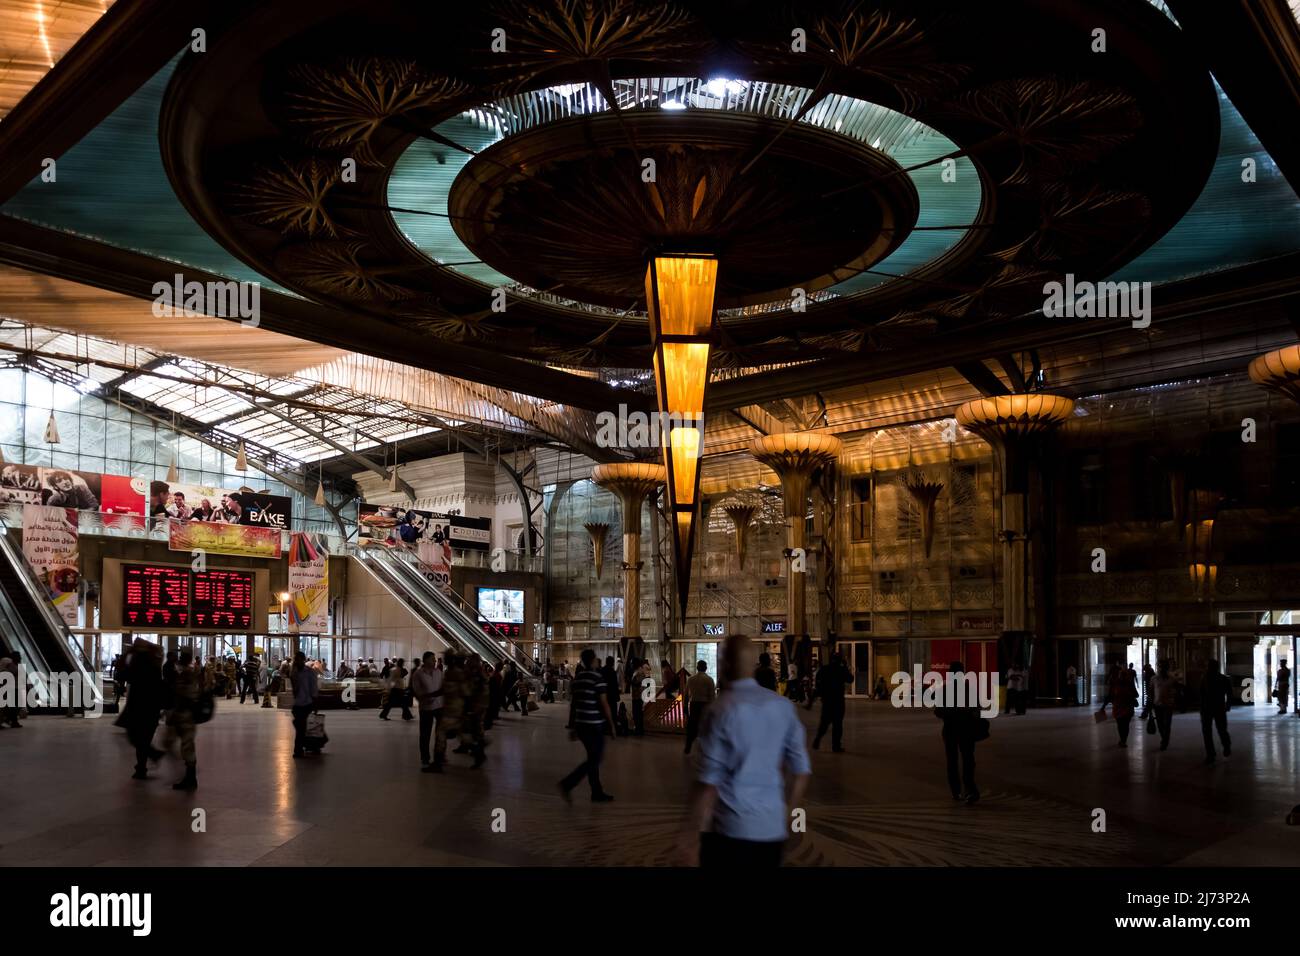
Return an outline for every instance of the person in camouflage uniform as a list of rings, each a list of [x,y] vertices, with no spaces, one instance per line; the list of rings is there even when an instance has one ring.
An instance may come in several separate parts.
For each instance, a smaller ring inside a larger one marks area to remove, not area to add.
[[[173,789],[191,791],[197,788],[194,710],[198,705],[202,689],[202,674],[193,664],[192,651],[186,647],[180,651],[175,674],[173,703],[167,719],[168,726],[179,739],[182,758],[186,766],[185,776],[173,785]]]
[[[432,772],[441,772],[444,765],[448,737],[455,736],[460,732],[467,685],[467,678],[462,659],[458,654],[449,652],[445,656],[442,688],[443,706],[436,724]]]
[[[482,660],[476,653],[468,658],[466,670],[464,711],[461,720],[461,747],[456,750],[472,754],[474,758],[473,768],[479,768],[485,761],[484,721],[490,702],[490,685]]]

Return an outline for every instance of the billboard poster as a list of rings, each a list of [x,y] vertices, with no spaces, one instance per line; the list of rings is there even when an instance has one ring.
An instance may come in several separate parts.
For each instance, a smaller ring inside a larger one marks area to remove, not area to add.
[[[323,634],[328,632],[329,585],[328,580],[328,553],[322,536],[306,532],[293,532],[290,538],[288,572],[288,589],[290,596],[287,606],[290,633]]]
[[[280,531],[276,529],[226,523],[168,518],[169,547],[172,551],[202,552],[256,558],[280,559],[282,552]]]
[[[451,573],[452,561],[452,546],[448,540],[436,541],[429,539],[419,541],[416,546],[417,555],[423,566],[421,570],[429,581],[445,593],[452,593]]]
[[[358,521],[358,538],[360,544],[415,545],[425,541],[448,542],[451,548],[486,551],[490,549],[491,518],[473,518],[404,507],[362,503],[359,508]]]
[[[119,515],[144,515],[146,482],[142,479],[39,466],[7,463],[0,470],[0,504],[32,504]]]
[[[291,498],[283,496],[155,480],[149,483],[149,512],[151,516],[165,516],[171,519],[272,528],[276,530],[290,530]]]
[[[70,627],[77,627],[79,606],[78,585],[79,581],[78,528],[77,509],[45,506],[37,504],[25,504],[23,510],[23,525],[22,542],[24,556],[40,580],[46,587],[49,599],[65,623]]]

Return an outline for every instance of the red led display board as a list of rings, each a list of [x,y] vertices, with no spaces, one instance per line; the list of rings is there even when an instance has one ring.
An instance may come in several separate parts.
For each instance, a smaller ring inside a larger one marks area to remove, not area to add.
[[[254,577],[251,572],[216,570],[193,572],[189,568],[146,565],[123,565],[123,625],[130,628],[188,629],[194,631],[248,632],[253,626]]]
[[[191,574],[189,569],[163,566],[138,565],[124,566],[123,623],[128,627],[184,628],[189,626],[189,613]]]
[[[480,622],[484,633],[492,637],[498,637],[499,634],[503,634],[507,637],[512,638],[520,638],[522,631],[522,625],[509,623],[494,623]]]
[[[194,628],[200,630],[247,631],[252,629],[253,587],[253,574],[245,572],[210,570],[194,573],[191,603]]]

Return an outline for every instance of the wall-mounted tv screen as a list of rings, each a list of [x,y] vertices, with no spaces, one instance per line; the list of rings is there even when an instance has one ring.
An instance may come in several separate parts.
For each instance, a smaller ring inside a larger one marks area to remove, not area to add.
[[[477,591],[477,603],[478,613],[487,620],[494,623],[513,624],[522,624],[524,620],[524,591],[520,589],[492,588],[479,587]]]

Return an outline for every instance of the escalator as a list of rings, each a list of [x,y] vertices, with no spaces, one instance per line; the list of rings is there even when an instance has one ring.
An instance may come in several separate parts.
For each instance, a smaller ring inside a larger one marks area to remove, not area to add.
[[[494,666],[510,660],[525,673],[533,672],[537,666],[517,645],[494,625],[484,619],[458,595],[444,591],[432,580],[433,570],[422,563],[412,550],[400,547],[372,548],[356,548],[355,555],[370,571],[436,632],[466,653],[475,653]]]
[[[65,674],[78,681],[83,694],[88,690],[102,701],[102,690],[98,676],[79,643],[46,597],[45,591],[4,522],[0,517],[0,641],[9,651],[16,650],[21,653],[23,665],[29,675]],[[88,709],[92,702],[83,700]]]

